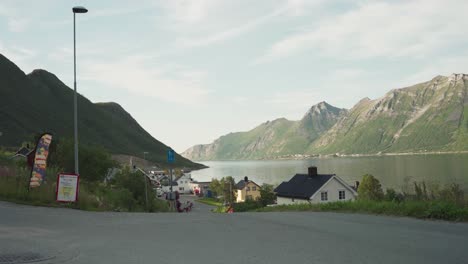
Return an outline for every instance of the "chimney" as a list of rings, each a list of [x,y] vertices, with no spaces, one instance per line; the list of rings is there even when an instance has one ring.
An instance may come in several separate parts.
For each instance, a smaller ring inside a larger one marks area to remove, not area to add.
[[[248,177],[246,175],[244,178],[245,183],[246,182],[248,182]]]
[[[356,190],[358,190],[360,182],[358,180],[357,182],[356,180],[355,185]]]
[[[316,166],[312,166],[308,168],[308,176],[311,177],[317,176],[317,168]]]

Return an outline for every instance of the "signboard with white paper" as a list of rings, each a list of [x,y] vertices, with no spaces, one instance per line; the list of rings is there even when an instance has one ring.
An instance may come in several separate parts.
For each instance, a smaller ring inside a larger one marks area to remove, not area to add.
[[[59,174],[57,180],[57,188],[56,192],[57,192],[56,200],[59,202],[76,202],[77,200],[78,194],[78,190],[79,176],[74,174]]]

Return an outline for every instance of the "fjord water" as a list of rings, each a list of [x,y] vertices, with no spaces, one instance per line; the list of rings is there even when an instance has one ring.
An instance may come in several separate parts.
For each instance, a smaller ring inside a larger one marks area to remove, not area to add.
[[[276,185],[291,178],[295,173],[307,173],[307,166],[317,166],[320,174],[335,173],[351,185],[356,181],[361,179],[364,174],[373,174],[381,181],[383,188],[393,188],[401,190],[405,186],[412,188],[413,181],[424,181],[429,184],[436,183],[442,185],[450,183],[458,183],[464,190],[468,192],[468,154],[429,154],[423,155],[376,156],[370,157],[332,157],[303,160],[264,160],[246,161],[214,161],[200,162],[210,167],[208,168],[192,172],[192,177],[199,181],[208,181],[214,178],[220,178],[226,176],[233,176],[237,182],[245,176],[259,184],[268,183]]]

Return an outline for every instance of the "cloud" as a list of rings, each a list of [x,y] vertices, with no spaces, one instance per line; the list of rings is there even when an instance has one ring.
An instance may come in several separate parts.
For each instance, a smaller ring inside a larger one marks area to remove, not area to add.
[[[202,86],[205,78],[205,73],[201,71],[190,70],[179,66],[171,66],[172,69],[161,67],[147,61],[138,56],[131,56],[111,62],[107,61],[90,61],[84,62],[83,79],[94,81],[108,86],[114,88],[124,89],[134,94],[142,96],[148,96],[168,102],[186,104],[195,104],[205,100],[210,92]]]
[[[418,83],[425,82],[430,80],[438,75],[448,76],[454,73],[463,73],[468,74],[468,59],[467,61],[468,52],[464,52],[453,56],[441,58],[431,64],[423,65],[420,69],[413,73],[409,75],[405,78],[397,82],[398,88],[413,85]]]
[[[227,40],[241,35],[245,33],[250,32],[280,16],[296,16],[305,15],[305,10],[323,2],[323,0],[312,1],[302,0],[295,0],[281,1],[271,7],[261,9],[262,13],[254,12],[245,12],[245,10],[251,6],[251,1],[236,1],[204,0],[199,1],[175,0],[164,3],[163,7],[166,11],[166,22],[167,28],[175,32],[180,36],[177,41],[183,48],[206,46]]]
[[[16,33],[23,32],[27,27],[30,23],[30,20],[21,16],[17,10],[8,6],[4,5],[0,5],[0,15],[1,17],[5,17],[7,21],[8,30],[11,32]]]
[[[275,109],[280,109],[284,116],[288,118],[297,118],[309,108],[313,105],[323,100],[323,96],[315,91],[309,90],[290,90],[286,91],[274,92],[271,96],[267,97],[264,101],[270,108]]]
[[[435,0],[414,0],[412,1],[390,1],[365,2],[350,11],[331,17],[321,19],[316,25],[305,30],[298,31],[273,44],[264,55],[254,61],[259,63],[287,57],[304,52],[314,52],[321,55],[339,58],[358,58],[408,56],[417,57],[425,56],[454,42],[468,40],[464,31],[468,26],[468,21],[462,16],[453,15],[460,10],[468,10],[468,2],[456,0],[441,1]]]
[[[17,33],[22,32],[26,29],[30,22],[30,21],[26,19],[21,19],[12,18],[8,19],[8,27],[11,32],[13,32]]]
[[[28,72],[35,68],[33,66],[35,58],[37,57],[37,52],[34,50],[27,48],[26,48],[19,46],[13,46],[13,47],[5,45],[1,42],[0,43],[0,53],[7,57],[8,59],[12,61],[22,69],[23,71]]]
[[[246,23],[206,36],[199,38],[185,39],[181,39],[177,41],[185,47],[191,47],[204,46],[223,41],[236,37],[240,35],[251,31],[264,24],[273,18],[285,12],[285,8],[275,10],[268,14],[254,19]]]

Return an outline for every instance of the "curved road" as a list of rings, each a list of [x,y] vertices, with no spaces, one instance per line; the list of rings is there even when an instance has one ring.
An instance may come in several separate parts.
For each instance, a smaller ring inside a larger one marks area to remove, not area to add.
[[[135,213],[101,213],[64,209],[25,206],[0,202],[0,263],[10,263],[25,258],[44,260],[39,263],[234,263],[238,264],[249,263],[374,263],[468,263],[468,224],[417,220],[413,219],[351,214],[327,213],[247,213],[219,214],[209,213],[205,210],[195,210],[190,213],[163,213],[157,214]],[[195,208],[202,205],[196,203]]]

